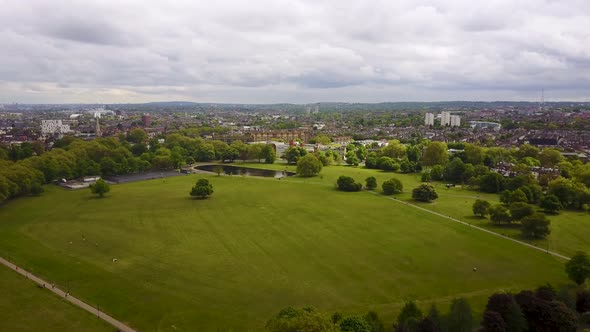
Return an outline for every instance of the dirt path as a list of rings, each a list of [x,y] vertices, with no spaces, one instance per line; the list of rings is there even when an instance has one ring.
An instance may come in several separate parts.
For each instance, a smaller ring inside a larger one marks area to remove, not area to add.
[[[134,329],[94,307],[93,307],[73,296],[54,286],[50,283],[36,276],[8,261],[1,257],[0,258],[0,263],[5,266],[13,270],[38,284],[40,286],[56,294],[60,297],[81,308],[87,311],[110,324],[122,332],[137,332]]]
[[[478,226],[473,225],[468,223],[440,213],[432,211],[427,209],[404,201],[391,197],[381,195],[376,192],[370,191],[370,193],[381,196],[392,201],[412,207],[441,217],[467,226],[492,235],[523,245],[528,247],[566,260],[570,260],[570,258],[561,254],[541,248],[525,242],[514,239],[486,229]]]

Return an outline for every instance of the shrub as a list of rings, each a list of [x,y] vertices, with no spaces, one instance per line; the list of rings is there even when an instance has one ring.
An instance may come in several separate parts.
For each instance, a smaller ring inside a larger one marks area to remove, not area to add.
[[[371,176],[372,177],[368,177],[365,179],[366,185],[365,184],[366,189],[371,190],[377,188],[377,181],[375,177]]]
[[[344,176],[340,176],[337,180],[337,186],[338,190],[349,192],[354,192],[359,191],[363,188],[361,183],[356,183],[354,179],[352,177]]]
[[[438,194],[436,192],[433,186],[428,184],[423,184],[417,187],[418,188],[413,189],[412,196],[413,199],[418,201],[429,202],[434,200],[438,198]]]
[[[403,185],[401,181],[399,179],[395,178],[390,179],[383,182],[382,187],[383,192],[385,195],[389,195],[401,193],[403,189]]]

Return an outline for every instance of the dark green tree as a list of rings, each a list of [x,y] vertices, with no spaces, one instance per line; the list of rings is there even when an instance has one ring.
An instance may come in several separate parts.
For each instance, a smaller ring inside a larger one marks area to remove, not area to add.
[[[365,188],[369,190],[375,190],[373,189],[377,188],[377,181],[375,177],[371,176],[369,178],[368,176],[365,180],[366,183]]]
[[[110,186],[102,179],[98,179],[95,184],[91,185],[90,188],[92,193],[97,195],[101,198],[107,193],[110,191]]]
[[[423,184],[412,190],[412,198],[415,200],[425,202],[429,202],[434,200],[438,198],[438,195],[435,190],[433,186],[429,184]]]
[[[448,323],[448,327],[449,331],[462,332],[471,332],[474,324],[473,317],[470,306],[466,300],[462,298],[460,298],[452,301],[448,315],[447,319]]]
[[[397,318],[395,327],[393,328],[397,331],[403,331],[404,325],[405,327],[409,320],[415,321],[417,324],[424,317],[421,311],[418,307],[414,301],[410,301],[405,304]]]
[[[536,239],[542,239],[550,234],[550,221],[546,218],[544,214],[540,213],[535,213],[523,218],[521,221],[522,226],[521,230],[524,237]]]
[[[565,270],[569,278],[577,284],[580,285],[584,284],[585,280],[590,276],[590,259],[588,255],[583,252],[579,251],[565,264]]]
[[[340,176],[337,180],[337,186],[338,190],[342,191],[351,192],[356,192],[361,190],[362,188],[362,184],[360,183],[355,182],[355,181],[352,177],[346,176]]]
[[[506,324],[501,315],[494,311],[490,311],[488,310],[484,312],[482,321],[481,326],[480,332],[507,332]]]
[[[268,321],[265,327],[267,332],[296,332],[300,331],[311,332],[339,332],[337,325],[334,325],[329,319],[312,308],[297,309],[289,307],[282,310],[274,317]]]
[[[529,216],[533,215],[535,212],[535,207],[527,203],[521,202],[515,202],[511,204],[510,205],[509,209],[512,219],[517,221]]]
[[[191,196],[196,197],[200,199],[204,199],[213,194],[213,186],[211,185],[207,179],[199,179],[196,183],[192,188],[190,194]]]
[[[495,223],[508,223],[511,221],[511,217],[508,209],[507,208],[500,204],[496,204],[488,209],[488,212],[490,216],[490,220]]]
[[[402,192],[403,190],[403,185],[401,181],[399,179],[395,178],[390,178],[392,179],[387,180],[382,183],[382,189],[384,194],[387,195],[397,194]]]
[[[474,214],[483,218],[488,214],[488,210],[491,206],[491,205],[488,201],[477,199],[474,203],[472,207],[472,210]]]
[[[558,212],[561,207],[561,203],[558,197],[554,195],[550,194],[545,196],[544,196],[541,202],[541,206],[544,210],[546,213],[550,213],[554,214],[554,213]]]
[[[370,326],[363,317],[353,316],[349,316],[351,317],[346,317],[342,319],[339,323],[340,330],[343,332],[371,332]]]

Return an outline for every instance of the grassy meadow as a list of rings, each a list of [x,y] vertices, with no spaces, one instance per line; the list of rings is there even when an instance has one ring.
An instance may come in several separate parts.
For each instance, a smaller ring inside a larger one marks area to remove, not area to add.
[[[0,208],[0,252],[8,259],[65,288],[69,284],[71,292],[91,304],[97,304],[118,319],[142,331],[258,331],[282,307],[312,305],[325,312],[362,313],[375,309],[389,325],[405,301],[415,299],[424,307],[437,302],[443,311],[454,297],[464,296],[479,313],[491,292],[535,287],[548,282],[558,284],[567,282],[562,261],[548,255],[366,192],[342,193],[334,189],[336,178],[344,173],[360,180],[374,174],[380,183],[393,175],[403,180],[406,192],[400,198],[408,200],[411,189],[420,182],[418,176],[394,174],[358,168],[333,166],[324,168],[321,176],[309,179],[291,178],[283,180],[234,176],[192,175],[115,185],[103,200],[94,198],[88,190],[70,191],[48,185],[43,196],[13,200]],[[475,193],[457,188],[448,190],[440,188],[441,199],[427,207],[468,218]],[[191,200],[187,194],[197,178],[209,177],[216,193],[208,200]],[[284,170],[284,163],[269,166]]]
[[[2,266],[0,272],[1,295],[0,300],[0,315],[1,319],[0,326],[2,331],[22,332],[35,331],[76,331],[99,332],[114,331],[111,326],[87,312],[82,310],[59,298],[46,290],[41,289],[33,282]]]

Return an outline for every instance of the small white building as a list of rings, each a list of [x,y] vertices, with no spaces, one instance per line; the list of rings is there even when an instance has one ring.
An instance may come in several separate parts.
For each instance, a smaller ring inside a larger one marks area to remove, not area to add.
[[[444,126],[451,125],[451,116],[450,112],[442,112],[441,115],[441,126]]]

